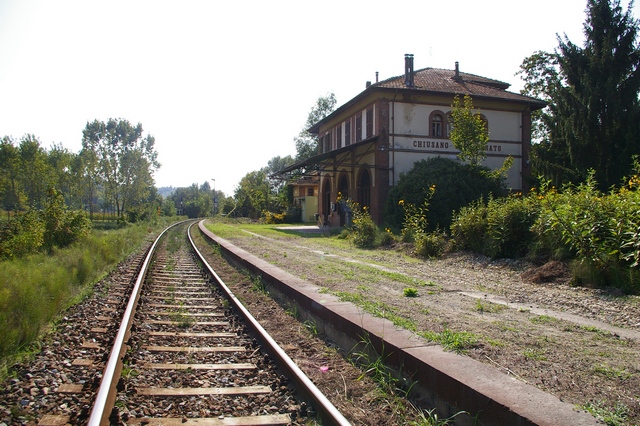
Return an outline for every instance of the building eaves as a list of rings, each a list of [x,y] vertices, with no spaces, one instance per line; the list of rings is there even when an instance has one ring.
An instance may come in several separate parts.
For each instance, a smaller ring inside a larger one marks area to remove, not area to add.
[[[306,167],[318,164],[325,160],[345,153],[357,148],[357,147],[376,140],[379,136],[373,136],[373,137],[365,139],[356,143],[337,149],[310,157],[304,160],[300,161],[274,173],[272,176],[281,175]]]

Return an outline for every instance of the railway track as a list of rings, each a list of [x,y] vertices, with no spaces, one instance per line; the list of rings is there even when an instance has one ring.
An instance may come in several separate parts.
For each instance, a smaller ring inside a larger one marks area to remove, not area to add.
[[[349,424],[276,345],[232,295],[225,292],[226,287],[193,247],[187,246],[187,224],[181,224],[167,231],[152,247],[134,287],[113,344],[87,425],[117,424],[126,425],[256,425],[305,424],[316,416],[325,424]],[[86,386],[76,386],[76,391],[86,390]],[[43,424],[56,423],[50,418]]]

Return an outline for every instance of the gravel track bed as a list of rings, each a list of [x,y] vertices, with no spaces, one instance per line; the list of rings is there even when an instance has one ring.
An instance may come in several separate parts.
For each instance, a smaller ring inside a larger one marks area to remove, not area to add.
[[[184,243],[178,249],[166,250],[170,244],[162,245],[143,288],[142,302],[137,311],[134,321],[135,326],[128,344],[131,349],[125,357],[123,372],[116,401],[119,423],[124,425],[132,418],[172,417],[185,420],[189,418],[222,418],[279,414],[287,414],[293,419],[291,424],[305,424],[309,412],[294,398],[295,390],[287,385],[289,381],[278,373],[275,365],[227,308],[226,301],[217,290],[213,289],[196,262]],[[202,318],[186,316],[196,311],[210,313],[224,313],[225,325],[202,327],[198,331],[209,333],[227,333],[223,336],[189,336],[197,331],[191,325]],[[226,369],[215,370],[151,368],[150,364],[216,364],[249,363],[256,368],[242,369],[231,366]],[[156,324],[147,324],[144,320],[150,316],[166,321],[173,318],[176,322],[172,325],[164,324],[163,329],[168,335],[155,335],[149,334],[158,328]],[[225,389],[233,390],[240,387],[267,389],[254,394],[247,391],[236,395],[217,394]],[[201,394],[176,396],[164,394],[176,391],[188,392],[190,388],[212,390],[212,395]],[[160,283],[164,287],[167,281],[167,268],[172,270],[168,273],[174,292],[156,288]],[[161,389],[163,395],[147,394],[146,390]],[[164,310],[167,315],[156,315],[157,310]],[[167,351],[162,348],[187,348],[178,350]],[[196,350],[200,348],[217,350],[212,352]],[[187,294],[182,294],[182,287],[188,287]],[[168,239],[180,238],[169,234]],[[193,311],[192,306],[200,307]],[[155,279],[162,275],[162,280]],[[150,350],[152,346],[159,349]]]

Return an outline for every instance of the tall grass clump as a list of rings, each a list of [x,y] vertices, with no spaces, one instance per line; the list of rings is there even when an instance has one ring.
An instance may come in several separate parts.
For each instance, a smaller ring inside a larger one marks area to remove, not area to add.
[[[92,285],[138,248],[152,230],[147,223],[112,231],[94,231],[69,247],[52,250],[48,252],[0,262],[0,342],[0,358],[6,366],[6,360],[35,341],[47,325],[81,297],[89,292]]]
[[[412,242],[414,245],[414,253],[419,256],[431,258],[439,256],[443,254],[447,245],[447,238],[443,233],[437,230],[433,231],[429,230],[428,214],[430,206],[430,202],[436,190],[436,185],[431,185],[428,189],[424,191],[422,203],[417,206],[411,203],[401,200],[397,203],[404,209],[404,215],[403,226],[401,232],[403,242]]]

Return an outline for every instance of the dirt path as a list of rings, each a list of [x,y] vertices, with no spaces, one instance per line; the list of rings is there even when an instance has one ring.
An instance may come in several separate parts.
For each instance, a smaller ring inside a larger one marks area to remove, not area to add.
[[[613,292],[567,286],[568,273],[562,264],[550,264],[540,270],[520,261],[492,261],[487,258],[465,254],[453,254],[437,260],[416,259],[399,250],[358,250],[339,240],[288,231],[260,236],[261,231],[251,228],[232,237],[223,236],[234,244],[271,263],[332,293],[354,302],[375,314],[385,316],[423,336],[438,340],[445,345],[479,361],[490,364],[504,372],[578,406],[590,408],[593,412],[610,419],[609,424],[640,424],[640,297],[621,295]],[[405,297],[405,288],[417,289],[417,297]]]

